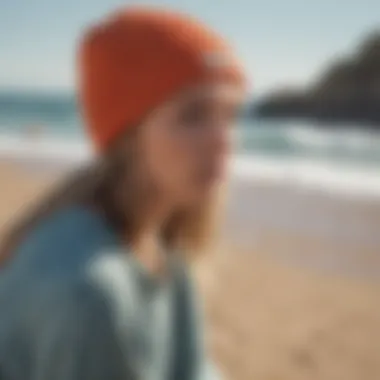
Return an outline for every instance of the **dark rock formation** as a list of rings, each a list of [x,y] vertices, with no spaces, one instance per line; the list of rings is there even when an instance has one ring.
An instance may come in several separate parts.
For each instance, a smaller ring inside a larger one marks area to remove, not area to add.
[[[265,98],[253,107],[251,112],[254,116],[276,118],[301,118],[310,119],[320,122],[335,122],[339,123],[348,122],[359,122],[371,124],[380,128],[380,31],[370,36],[359,48],[354,55],[336,62],[330,67],[316,80],[314,85],[303,91],[293,90],[274,93]]]

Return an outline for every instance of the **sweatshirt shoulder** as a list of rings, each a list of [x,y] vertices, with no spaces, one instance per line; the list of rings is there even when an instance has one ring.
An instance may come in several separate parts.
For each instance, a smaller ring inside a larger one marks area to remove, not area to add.
[[[96,264],[103,256],[107,256],[112,250],[112,240],[107,229],[102,223],[100,218],[86,210],[70,208],[58,211],[43,221],[27,236],[14,253],[9,263],[1,269],[0,280],[0,306],[4,299],[12,298],[19,299],[25,299],[24,295],[29,295],[31,299],[38,299],[55,291],[64,292],[68,295],[75,295],[77,287],[80,295],[82,288],[90,286],[94,289],[100,281],[92,274],[94,267],[101,266]]]
[[[97,240],[102,237],[108,234],[109,232],[105,224],[97,214],[86,208],[81,206],[69,207],[58,210],[41,221],[26,237],[19,249],[25,249],[30,248],[37,249],[41,249],[47,246],[53,246],[56,248],[65,248],[65,245],[70,245],[71,248],[80,247],[80,242],[86,243]]]
[[[83,207],[77,206],[58,210],[40,222],[28,233],[14,252],[9,265],[10,270],[14,269],[18,271],[23,268],[29,272],[33,272],[37,271],[40,275],[44,275],[51,271],[55,273],[62,273],[66,270],[73,271],[87,260],[106,249],[113,244],[114,237],[105,222],[94,212]],[[3,272],[4,274],[8,269],[8,265]]]

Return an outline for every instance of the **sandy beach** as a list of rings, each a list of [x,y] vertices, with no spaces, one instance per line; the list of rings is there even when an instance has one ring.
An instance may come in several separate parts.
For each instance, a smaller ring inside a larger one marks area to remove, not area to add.
[[[200,263],[198,274],[204,299],[209,335],[210,348],[215,359],[228,380],[380,380],[380,246],[376,232],[379,225],[379,206],[372,202],[371,207],[340,198],[328,212],[337,218],[326,230],[316,228],[308,231],[279,223],[269,224],[240,214],[240,220],[236,215],[238,206],[232,202],[227,213],[230,219],[228,229],[245,234],[226,238],[222,248],[215,251]],[[38,174],[25,170],[21,165],[2,162],[0,166],[0,234],[33,200],[42,195],[56,180],[56,175]],[[360,215],[362,230],[352,221],[340,235],[334,227],[339,219],[355,219],[355,215]],[[290,211],[273,207],[272,218],[281,221],[280,215]],[[247,206],[258,213],[260,204],[268,197],[258,197],[261,201]],[[322,212],[322,227],[330,222]],[[308,216],[300,213],[297,218],[301,220]],[[294,210],[287,218],[296,218]],[[307,210],[309,219],[316,217]],[[329,235],[322,231],[336,231]],[[269,196],[268,189],[261,192]],[[261,191],[255,187],[257,194]]]

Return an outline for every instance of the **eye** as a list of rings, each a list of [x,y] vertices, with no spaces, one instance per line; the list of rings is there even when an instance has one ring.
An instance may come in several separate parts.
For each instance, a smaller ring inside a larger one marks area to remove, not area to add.
[[[206,104],[202,103],[192,103],[185,106],[180,112],[179,117],[179,121],[182,125],[187,126],[196,126],[204,123],[208,116],[209,112],[209,108]]]

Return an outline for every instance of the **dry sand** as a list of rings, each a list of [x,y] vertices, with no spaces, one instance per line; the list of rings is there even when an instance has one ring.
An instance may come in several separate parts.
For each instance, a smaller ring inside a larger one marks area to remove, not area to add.
[[[322,243],[296,236],[286,236],[284,231],[273,235],[272,244],[246,250],[225,248],[201,262],[199,275],[205,301],[211,352],[227,379],[239,380],[380,380],[380,282],[340,274],[328,274],[312,270],[309,266],[296,268],[284,260],[277,260],[265,250],[281,249],[284,245],[275,243],[280,238],[287,242],[288,248],[291,241],[300,240],[304,246]],[[52,179],[32,176],[8,164],[0,164],[0,233],[35,198],[42,195],[51,184]],[[375,251],[370,256],[374,260],[370,265],[380,265]],[[266,239],[271,241],[269,231]],[[326,247],[327,252],[332,247]]]

